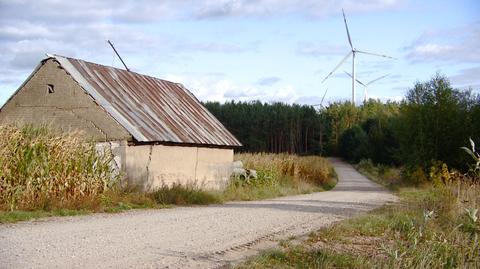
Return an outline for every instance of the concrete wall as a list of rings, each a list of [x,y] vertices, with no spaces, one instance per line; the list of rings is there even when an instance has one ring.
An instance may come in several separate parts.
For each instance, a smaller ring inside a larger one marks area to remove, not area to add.
[[[205,189],[221,189],[227,185],[231,172],[231,168],[233,160],[233,149],[225,149],[194,147],[170,146],[158,145],[125,146],[125,158],[124,169],[129,185],[136,186],[143,190],[153,190],[164,185],[170,186],[174,183],[179,183],[184,185],[188,185],[192,184]]]
[[[4,107],[0,110],[0,124],[13,124],[20,126],[27,124],[31,124],[36,126],[45,125],[53,129],[69,132],[74,131],[80,131],[90,138],[100,141],[121,140],[127,140],[131,137],[128,132],[113,119],[99,106],[94,101],[52,58],[44,63],[36,73],[31,78]],[[47,85],[50,84],[54,86],[54,93],[48,93]]]

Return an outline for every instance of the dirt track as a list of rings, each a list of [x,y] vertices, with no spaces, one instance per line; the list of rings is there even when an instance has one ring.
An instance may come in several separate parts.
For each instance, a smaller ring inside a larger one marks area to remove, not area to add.
[[[130,211],[118,214],[97,214],[78,217],[52,218],[44,220],[7,225],[0,225],[0,268],[213,268],[237,261],[262,249],[273,246],[280,239],[295,235],[305,234],[338,220],[369,210],[396,199],[393,195],[356,172],[351,166],[333,158],[333,163],[339,178],[338,186],[331,191],[269,200],[248,202],[236,202],[205,207],[183,207],[171,209]]]

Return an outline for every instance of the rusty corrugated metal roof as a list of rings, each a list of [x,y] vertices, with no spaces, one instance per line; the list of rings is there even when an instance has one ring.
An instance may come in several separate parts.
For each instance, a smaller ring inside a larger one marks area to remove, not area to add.
[[[240,142],[199,102],[193,94],[180,84],[124,70],[66,57],[55,55],[51,57],[56,59],[60,64],[73,78],[84,89],[94,98],[97,103],[101,106],[139,142],[169,142],[187,144],[197,144],[227,146],[241,146]]]

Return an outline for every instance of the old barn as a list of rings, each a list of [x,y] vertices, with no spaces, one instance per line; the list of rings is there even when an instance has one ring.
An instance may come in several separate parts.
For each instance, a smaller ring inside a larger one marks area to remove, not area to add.
[[[79,131],[98,143],[98,147],[111,149],[114,156],[114,167],[123,172],[128,183],[146,190],[152,190],[164,184],[169,185],[173,183],[192,184],[206,188],[215,189],[223,187],[229,179],[233,158],[233,149],[242,145],[183,85],[137,73],[72,58],[55,55],[42,60],[32,73],[0,110],[0,124],[32,125],[46,125],[54,129],[66,132]]]

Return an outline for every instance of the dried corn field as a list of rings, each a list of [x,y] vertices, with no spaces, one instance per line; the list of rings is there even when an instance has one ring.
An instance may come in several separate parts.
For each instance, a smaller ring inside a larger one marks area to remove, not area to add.
[[[96,151],[94,143],[90,143],[79,138],[80,136],[74,134],[66,135],[53,134],[45,128],[36,128],[26,127],[22,129],[10,126],[1,126],[0,131],[0,210],[70,208],[80,203],[94,199],[108,188],[109,183],[115,180],[109,165],[111,157],[108,153],[100,154]]]

